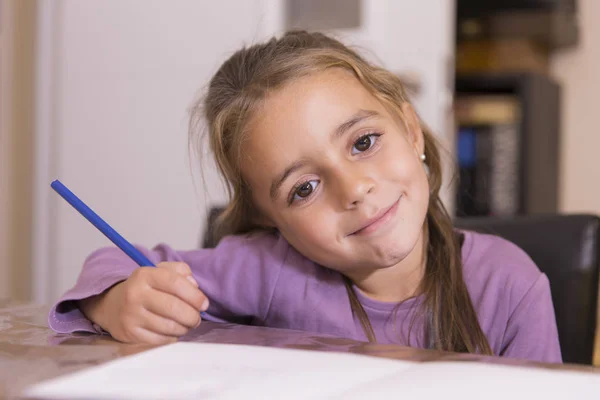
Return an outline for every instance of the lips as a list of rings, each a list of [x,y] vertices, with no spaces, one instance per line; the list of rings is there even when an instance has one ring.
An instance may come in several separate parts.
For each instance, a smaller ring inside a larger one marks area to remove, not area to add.
[[[373,217],[364,222],[358,229],[349,235],[367,235],[375,232],[387,222],[396,214],[400,198],[393,203],[392,205],[381,210]]]

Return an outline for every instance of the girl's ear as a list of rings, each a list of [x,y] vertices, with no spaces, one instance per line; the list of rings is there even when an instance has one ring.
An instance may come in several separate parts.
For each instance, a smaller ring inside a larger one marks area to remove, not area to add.
[[[407,131],[407,135],[409,142],[413,147],[415,151],[419,157],[424,153],[424,137],[421,125],[420,120],[411,104],[409,102],[405,102],[402,106],[402,113],[404,117],[404,120]]]

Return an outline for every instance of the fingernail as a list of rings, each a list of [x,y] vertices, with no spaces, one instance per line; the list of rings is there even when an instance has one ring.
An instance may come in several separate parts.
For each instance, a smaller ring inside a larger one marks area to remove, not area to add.
[[[198,285],[194,278],[192,277],[194,276],[186,276],[186,280],[187,278],[194,286],[198,287]]]
[[[206,311],[208,309],[209,305],[209,300],[207,299],[206,298],[201,307],[201,311]]]

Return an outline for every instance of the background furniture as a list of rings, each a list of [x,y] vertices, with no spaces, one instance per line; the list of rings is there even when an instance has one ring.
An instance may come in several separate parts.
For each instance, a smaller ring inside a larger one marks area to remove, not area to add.
[[[563,361],[573,363],[591,364],[593,359],[595,334],[597,325],[597,306],[600,263],[598,255],[600,240],[599,236],[600,218],[592,215],[546,215],[544,216],[525,216],[503,219],[487,217],[459,219],[455,222],[457,227],[498,235],[514,243],[523,249],[549,278],[556,316]]]
[[[456,80],[457,157],[461,179],[457,188],[457,204],[456,215],[460,217],[483,216],[509,216],[529,214],[546,214],[559,212],[560,132],[560,109],[561,92],[559,84],[544,74],[526,72],[522,73],[483,73],[459,75]]]

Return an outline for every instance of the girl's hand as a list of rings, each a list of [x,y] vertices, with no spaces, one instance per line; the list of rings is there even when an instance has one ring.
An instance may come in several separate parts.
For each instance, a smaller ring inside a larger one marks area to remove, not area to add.
[[[117,340],[128,343],[163,344],[172,342],[200,324],[200,312],[208,309],[208,299],[199,289],[187,264],[179,262],[163,262],[154,267],[141,267],[136,269],[127,280],[117,284],[102,294],[79,302],[80,309],[91,320],[107,331]]]

